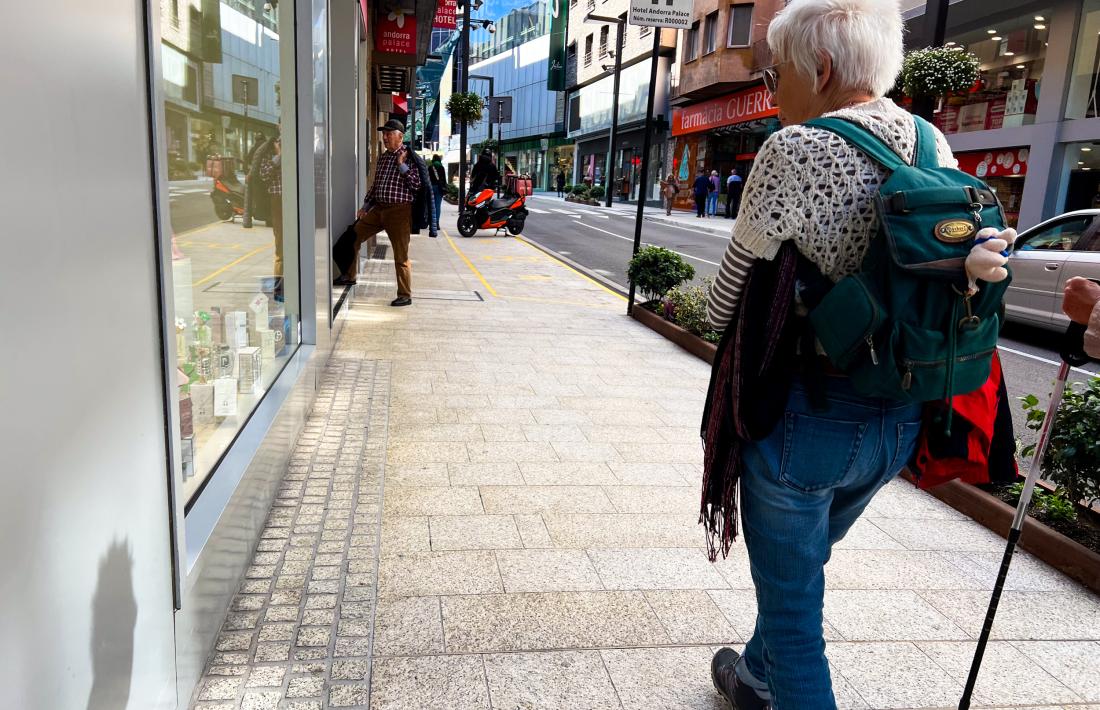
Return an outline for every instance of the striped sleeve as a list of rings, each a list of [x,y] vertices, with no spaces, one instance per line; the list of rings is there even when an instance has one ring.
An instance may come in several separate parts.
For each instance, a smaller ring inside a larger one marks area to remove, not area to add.
[[[725,329],[731,320],[750,269],[755,257],[731,239],[708,296],[707,311],[708,320],[714,328],[720,331]]]

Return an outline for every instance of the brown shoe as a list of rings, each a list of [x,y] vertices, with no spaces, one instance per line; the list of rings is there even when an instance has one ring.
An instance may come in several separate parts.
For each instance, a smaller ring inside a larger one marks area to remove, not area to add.
[[[411,297],[404,296],[400,296],[393,300],[390,305],[394,307],[401,307],[411,305],[412,301]]]

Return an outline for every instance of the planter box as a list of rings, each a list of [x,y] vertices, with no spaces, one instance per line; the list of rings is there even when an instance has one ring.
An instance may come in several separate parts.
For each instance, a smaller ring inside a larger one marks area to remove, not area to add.
[[[694,355],[712,365],[716,354],[716,346],[689,332],[639,304],[635,304],[631,310],[633,318]]]
[[[1100,593],[1100,555],[1028,516],[1018,546],[1095,592]],[[1016,510],[994,496],[974,486],[955,480],[925,491],[1001,536],[1006,537]],[[716,354],[716,346],[690,333],[639,304],[635,304],[632,310],[633,318],[709,364],[713,364]],[[909,480],[913,480],[908,470],[901,474]],[[936,530],[930,527],[929,534],[934,535]]]

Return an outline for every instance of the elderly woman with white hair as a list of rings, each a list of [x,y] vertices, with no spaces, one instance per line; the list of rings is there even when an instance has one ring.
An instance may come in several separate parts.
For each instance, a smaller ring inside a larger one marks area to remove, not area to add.
[[[776,63],[763,73],[784,127],[763,143],[745,187],[740,214],[709,298],[708,313],[712,325],[723,330],[731,321],[753,261],[774,259],[788,239],[832,283],[857,271],[878,226],[872,200],[888,174],[882,167],[832,132],[800,124],[819,116],[849,119],[872,132],[908,162],[913,162],[917,138],[914,117],[884,97],[894,83],[903,60],[903,22],[896,0],[793,0],[772,20],[766,36]],[[740,448],[740,513],[758,605],[755,631],[742,654],[722,648],[711,664],[716,689],[738,710],[835,710],[823,635],[824,568],[833,544],[845,535],[877,490],[898,473],[914,453],[921,417],[921,405],[862,397],[843,376],[824,376],[827,411],[822,413],[797,379],[792,383],[784,415],[770,435]],[[945,138],[936,130],[936,150],[941,167],[957,167]]]

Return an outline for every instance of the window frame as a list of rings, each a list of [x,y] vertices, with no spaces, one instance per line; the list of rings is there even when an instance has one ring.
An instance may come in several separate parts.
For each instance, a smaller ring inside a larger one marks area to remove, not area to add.
[[[592,64],[592,54],[594,41],[593,40],[593,34],[589,33],[585,38],[585,49],[583,59],[583,66],[587,67]]]
[[[754,3],[734,3],[729,5],[729,14],[727,32],[727,48],[746,48],[752,46],[752,37],[753,19],[755,12],[755,7]],[[748,8],[748,14],[746,38],[745,43],[734,43],[734,30],[738,27],[735,23],[737,12],[739,8]]]
[[[718,26],[719,12],[716,10],[705,16],[703,24],[704,35],[701,55],[705,56],[717,51],[718,45]]]
[[[685,30],[685,58],[684,62],[687,63],[694,61],[699,57],[698,51],[699,47],[700,21],[694,21],[689,29]]]

